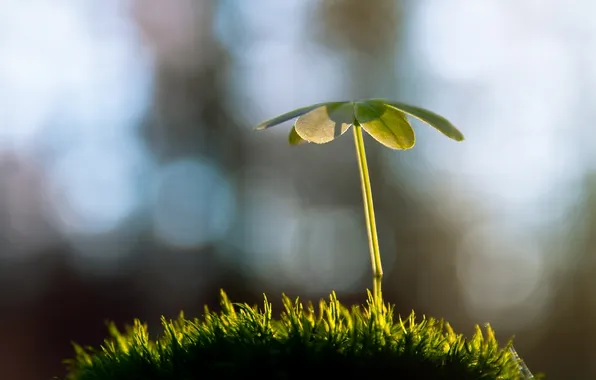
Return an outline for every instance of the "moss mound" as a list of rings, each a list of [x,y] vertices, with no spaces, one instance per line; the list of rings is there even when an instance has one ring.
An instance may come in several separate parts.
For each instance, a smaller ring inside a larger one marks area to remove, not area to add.
[[[478,326],[471,340],[455,333],[447,322],[425,317],[417,321],[413,313],[406,319],[394,318],[393,306],[376,304],[370,294],[367,304],[362,307],[344,308],[333,292],[328,301],[321,300],[317,308],[283,296],[284,309],[279,320],[273,319],[271,307],[266,297],[263,308],[232,303],[222,290],[221,297],[222,311],[215,313],[206,308],[202,319],[186,319],[182,313],[177,320],[169,321],[162,317],[163,333],[151,340],[146,326],[137,320],[122,333],[110,324],[110,336],[99,349],[85,348],[75,345],[76,357],[67,361],[69,380],[187,380],[244,376],[255,376],[268,379],[335,378],[342,376],[360,376],[402,379],[523,379],[518,362],[511,348],[511,342],[500,348],[490,325],[483,329]]]

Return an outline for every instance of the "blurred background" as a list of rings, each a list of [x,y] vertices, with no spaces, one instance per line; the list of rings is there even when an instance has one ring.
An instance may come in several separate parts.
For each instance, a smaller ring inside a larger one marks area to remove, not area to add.
[[[423,106],[446,116],[464,132],[467,140],[458,144],[414,121],[419,143],[409,152],[390,151],[366,137],[385,273],[384,294],[402,315],[411,312],[449,319],[457,330],[470,334],[475,324],[492,323],[503,343],[514,334],[517,350],[534,372],[546,372],[550,379],[596,379],[596,134],[593,124],[596,113],[596,25],[592,19],[596,6],[592,0],[576,0],[572,6],[559,1],[439,0],[169,0],[2,0],[0,15],[0,372],[3,380],[36,380],[65,375],[62,360],[72,355],[71,341],[96,346],[106,337],[106,319],[122,325],[139,316],[159,331],[159,316],[175,317],[182,308],[190,316],[201,315],[203,304],[217,306],[220,287],[235,301],[260,302],[266,292],[278,308],[280,293],[318,301],[334,288],[345,303],[363,303],[371,275],[354,142],[348,134],[328,145],[287,146],[291,122],[263,133],[251,130],[258,122],[294,108],[320,101],[386,97]]]

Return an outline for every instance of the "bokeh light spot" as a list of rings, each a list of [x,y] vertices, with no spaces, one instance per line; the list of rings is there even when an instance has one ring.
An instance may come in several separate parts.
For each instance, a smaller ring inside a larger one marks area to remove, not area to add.
[[[512,327],[521,328],[539,315],[546,303],[547,287],[544,282],[545,276],[545,264],[543,254],[537,244],[518,236],[514,238],[493,223],[483,223],[470,230],[464,237],[459,247],[457,259],[457,273],[469,312],[477,318],[495,319],[500,312],[510,312],[515,309],[517,318],[507,318],[507,322]]]
[[[148,158],[135,148],[134,139],[128,143],[122,140],[121,145],[82,144],[71,150],[58,159],[50,171],[51,190],[50,195],[50,206],[61,230],[67,234],[101,234],[116,228],[121,221],[131,215],[140,204],[136,175],[141,173],[140,168],[145,165]]]
[[[161,170],[155,183],[153,205],[153,214],[154,232],[159,239],[170,245],[185,248],[200,246],[221,238],[227,231],[233,218],[235,206],[235,200],[231,184],[221,171],[211,163],[197,159],[187,158],[168,164]]]

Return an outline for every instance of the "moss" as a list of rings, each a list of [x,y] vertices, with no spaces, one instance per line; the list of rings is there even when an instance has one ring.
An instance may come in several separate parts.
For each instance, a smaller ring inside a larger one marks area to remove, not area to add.
[[[284,309],[279,319],[273,319],[271,307],[266,297],[263,308],[231,303],[222,290],[221,297],[222,310],[216,313],[206,309],[202,318],[188,319],[181,313],[178,319],[169,321],[162,317],[163,333],[151,340],[146,326],[137,320],[123,332],[110,325],[110,336],[99,349],[75,347],[76,357],[67,361],[69,380],[185,380],[209,378],[226,378],[251,375],[272,379],[319,378],[335,378],[346,375],[403,379],[521,379],[518,362],[511,350],[511,342],[500,348],[490,325],[483,329],[477,326],[475,334],[469,339],[454,332],[447,322],[430,318],[417,319],[413,312],[406,320],[394,316],[392,306],[373,302],[372,295],[363,307],[343,307],[333,292],[328,301],[321,300],[317,307],[283,296]]]

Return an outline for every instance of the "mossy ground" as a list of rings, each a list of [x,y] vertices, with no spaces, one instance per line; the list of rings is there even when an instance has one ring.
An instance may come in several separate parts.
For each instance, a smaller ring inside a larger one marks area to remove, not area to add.
[[[182,313],[177,320],[169,321],[162,317],[163,332],[159,337],[149,338],[147,326],[137,320],[122,333],[110,324],[110,336],[100,349],[85,348],[75,345],[76,357],[68,361],[68,380],[186,380],[251,376],[270,379],[325,378],[338,378],[346,376],[365,376],[369,378],[422,379],[456,379],[461,380],[522,379],[517,361],[509,349],[511,342],[500,348],[491,327],[477,328],[470,340],[454,332],[448,323],[430,318],[416,319],[413,313],[404,320],[394,317],[392,306],[376,304],[370,295],[367,304],[362,307],[345,308],[332,293],[328,301],[321,301],[317,307],[283,297],[284,309],[279,319],[273,319],[271,307],[266,298],[262,308],[240,304],[232,304],[222,290],[221,299],[222,310],[216,313],[206,309],[202,319],[186,319]]]

